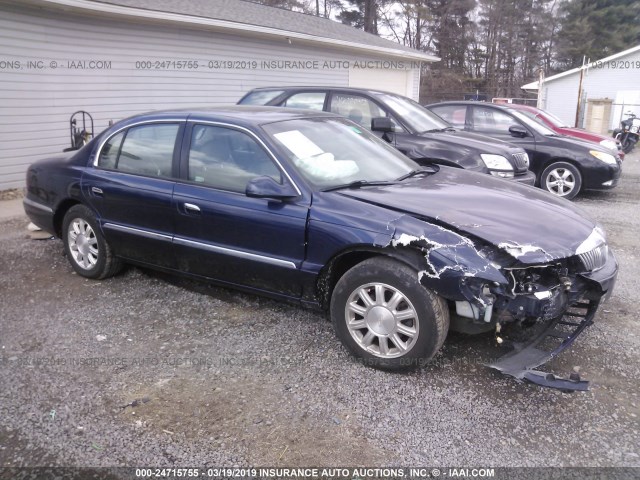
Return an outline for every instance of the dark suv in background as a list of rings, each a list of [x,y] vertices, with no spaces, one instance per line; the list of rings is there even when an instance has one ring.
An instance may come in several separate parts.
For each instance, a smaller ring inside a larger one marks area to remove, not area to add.
[[[300,108],[331,112],[345,116],[365,128],[372,130],[410,158],[422,165],[434,163],[463,168],[531,185],[535,184],[535,175],[529,171],[529,159],[527,153],[520,147],[479,135],[456,130],[447,123],[412,100],[397,94],[366,89],[330,87],[270,87],[255,89],[246,94],[238,103],[245,105],[262,105]]]
[[[527,150],[531,163],[530,168],[537,176],[537,185],[554,194],[568,199],[573,198],[583,189],[609,189],[617,186],[621,172],[621,160],[610,150],[597,144],[561,135],[525,115],[519,111],[508,106],[469,101],[453,101],[426,105],[427,108],[457,128],[511,142]]]

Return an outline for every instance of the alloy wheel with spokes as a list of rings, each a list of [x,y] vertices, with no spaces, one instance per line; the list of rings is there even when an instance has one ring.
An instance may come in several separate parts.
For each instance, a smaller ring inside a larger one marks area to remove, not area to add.
[[[122,267],[122,261],[115,256],[110,245],[103,236],[99,228],[99,224],[93,211],[84,205],[79,204],[71,207],[66,213],[63,219],[62,234],[66,254],[75,272],[84,277],[94,279],[103,279],[116,274]]]
[[[68,241],[69,249],[72,258],[81,269],[89,270],[95,266],[99,257],[99,249],[97,237],[92,227],[86,221],[81,218],[75,218],[70,222],[68,230]]]
[[[400,356],[412,349],[419,335],[419,321],[417,312],[408,298],[396,288],[382,283],[369,283],[355,289],[350,296],[346,308],[345,314],[349,331],[356,342],[365,350],[374,355],[385,358],[392,358]]]
[[[557,162],[548,166],[541,175],[541,184],[542,188],[555,195],[568,199],[575,197],[581,189],[582,183],[582,178],[580,173],[575,166],[567,162]]]
[[[417,271],[405,263],[386,256],[376,256],[363,261],[345,272],[337,282],[332,292],[330,308],[332,321],[337,335],[354,356],[362,360],[365,365],[387,370],[405,370],[425,365],[442,346],[449,328],[449,311],[446,301],[420,283]]]
[[[551,171],[546,179],[547,189],[553,193],[560,196],[564,196],[571,192],[575,187],[575,179],[571,172],[567,169],[558,168]]]

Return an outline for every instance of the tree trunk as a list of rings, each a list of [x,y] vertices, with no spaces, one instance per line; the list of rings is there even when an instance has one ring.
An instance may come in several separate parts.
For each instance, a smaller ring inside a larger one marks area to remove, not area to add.
[[[377,18],[376,4],[375,0],[365,0],[364,5],[364,30],[370,33],[377,34],[377,27],[376,16]]]

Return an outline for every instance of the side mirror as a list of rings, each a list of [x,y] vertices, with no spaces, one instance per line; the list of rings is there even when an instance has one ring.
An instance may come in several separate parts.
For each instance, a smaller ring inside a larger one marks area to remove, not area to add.
[[[252,179],[247,184],[245,191],[246,196],[257,198],[264,198],[283,199],[296,197],[299,195],[294,188],[288,183],[281,184],[275,181],[272,177],[266,176],[261,176]]]
[[[529,135],[529,134],[528,130],[523,127],[519,125],[513,125],[509,127],[509,132],[511,136],[516,137],[523,138]]]
[[[386,133],[390,133],[394,131],[393,123],[390,118],[386,117],[375,117],[371,119],[371,130],[374,131]]]

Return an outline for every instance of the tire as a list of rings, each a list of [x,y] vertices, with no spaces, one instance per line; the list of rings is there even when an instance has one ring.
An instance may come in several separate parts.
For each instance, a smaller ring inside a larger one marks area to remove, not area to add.
[[[623,152],[626,154],[630,153],[633,149],[635,145],[636,142],[632,141],[629,135],[628,135],[622,140],[621,144]]]
[[[396,371],[412,369],[426,364],[442,346],[449,328],[449,312],[445,300],[423,286],[418,282],[418,272],[404,264],[386,257],[374,257],[354,266],[343,275],[337,283],[331,297],[330,314],[336,334],[351,353],[365,364],[379,369]],[[368,298],[369,306],[364,302]]]
[[[540,178],[540,187],[545,190],[557,196],[567,199],[572,199],[580,192],[582,185],[582,178],[579,170],[573,164],[566,162],[555,162],[545,168]]]
[[[112,276],[122,269],[122,261],[115,257],[111,248],[104,238],[101,233],[94,213],[84,205],[74,205],[65,215],[63,221],[62,235],[66,254],[73,269],[81,276],[92,279],[104,279]]]

